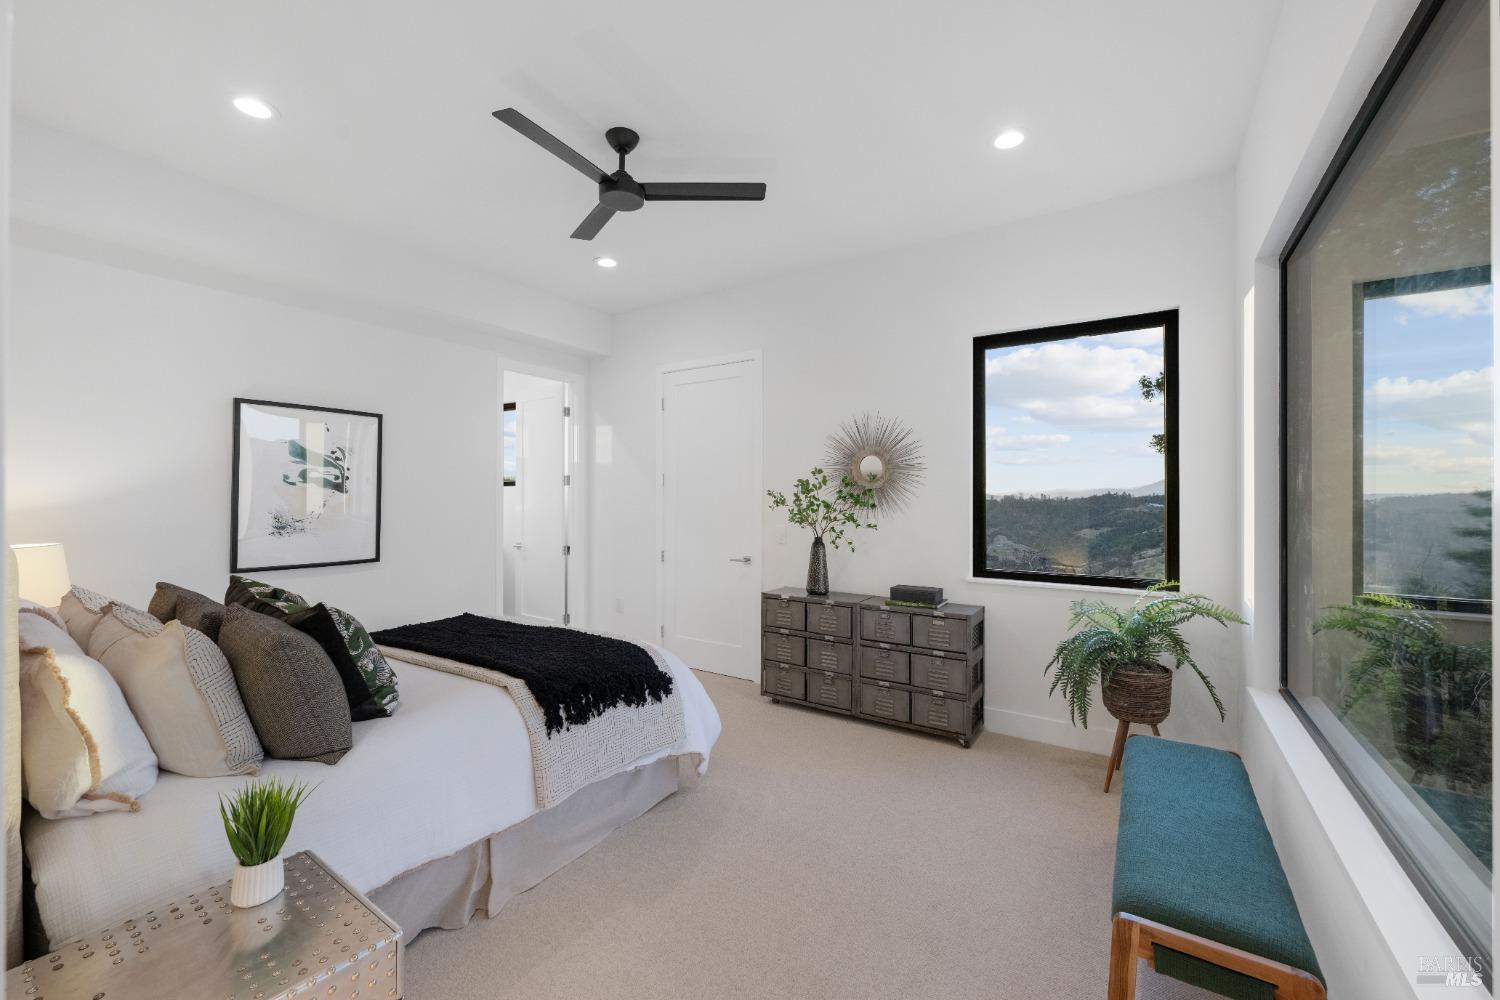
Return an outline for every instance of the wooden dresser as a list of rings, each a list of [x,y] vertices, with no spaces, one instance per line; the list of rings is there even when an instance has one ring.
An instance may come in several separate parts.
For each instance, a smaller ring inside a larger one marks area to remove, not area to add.
[[[966,748],[982,728],[984,682],[983,607],[950,603],[937,610],[887,606],[882,597],[836,592],[816,597],[799,588],[783,588],[762,593],[762,692],[776,702],[798,704],[913,730],[952,737]]]

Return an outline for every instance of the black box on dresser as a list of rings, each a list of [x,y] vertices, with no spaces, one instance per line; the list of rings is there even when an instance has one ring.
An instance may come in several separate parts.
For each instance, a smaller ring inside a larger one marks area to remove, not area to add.
[[[783,588],[762,593],[762,692],[774,701],[799,704],[913,730],[951,737],[967,747],[982,728],[984,681],[983,607],[948,603],[938,608],[888,607],[884,599],[869,595],[838,592],[814,596],[799,588]]]

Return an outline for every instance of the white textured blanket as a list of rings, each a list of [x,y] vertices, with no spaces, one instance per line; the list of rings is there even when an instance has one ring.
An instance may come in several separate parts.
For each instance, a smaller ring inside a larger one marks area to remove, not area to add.
[[[617,705],[582,725],[573,725],[548,735],[543,709],[524,682],[499,671],[400,648],[381,646],[382,652],[388,656],[506,689],[519,710],[530,742],[537,808],[548,808],[584,786],[622,770],[634,760],[669,749],[683,741],[685,728],[682,700],[676,688],[660,702],[648,701],[642,706]],[[643,644],[659,670],[671,674],[658,649]]]

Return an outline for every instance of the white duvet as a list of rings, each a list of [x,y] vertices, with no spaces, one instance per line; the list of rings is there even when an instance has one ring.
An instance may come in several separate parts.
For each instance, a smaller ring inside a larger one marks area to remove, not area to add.
[[[504,689],[391,658],[398,673],[400,707],[392,718],[354,723],[352,748],[336,766],[268,759],[261,772],[318,784],[316,790],[299,811],[287,845],[287,853],[311,848],[359,891],[369,892],[404,872],[520,822],[536,812],[536,792],[527,734],[518,710]],[[234,866],[217,809],[218,795],[240,786],[246,778],[190,778],[163,771],[155,787],[140,799],[140,810],[50,821],[31,816],[24,831],[42,922],[54,944],[103,929],[156,905],[226,880]],[[700,682],[676,656],[662,650],[683,702],[685,733],[681,744],[631,763],[625,771],[666,756],[699,755],[702,774],[721,727],[717,711]]]

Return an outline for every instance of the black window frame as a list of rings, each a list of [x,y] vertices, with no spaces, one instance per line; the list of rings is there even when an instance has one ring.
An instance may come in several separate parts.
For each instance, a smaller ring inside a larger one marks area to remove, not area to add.
[[[1279,365],[1278,403],[1279,433],[1279,535],[1280,693],[1365,814],[1429,908],[1465,955],[1479,958],[1486,983],[1490,982],[1493,966],[1491,942],[1486,936],[1476,936],[1430,879],[1403,840],[1381,812],[1368,790],[1357,780],[1289,688],[1290,635],[1288,630],[1290,585],[1288,551],[1289,510],[1288,439],[1288,401],[1285,388],[1288,383],[1288,267],[1290,259],[1378,115],[1446,0],[1422,0],[1385,63],[1294,226],[1278,259]]]
[[[971,573],[977,579],[1024,581],[1142,590],[1179,579],[1178,384],[1178,347],[1179,309],[1171,309],[1028,330],[980,335],[973,339],[973,429],[972,536]],[[1165,576],[1160,580],[1108,576],[999,570],[986,567],[986,472],[985,361],[988,350],[1158,328],[1163,329],[1163,431],[1165,435],[1164,476],[1166,484],[1165,535]]]

